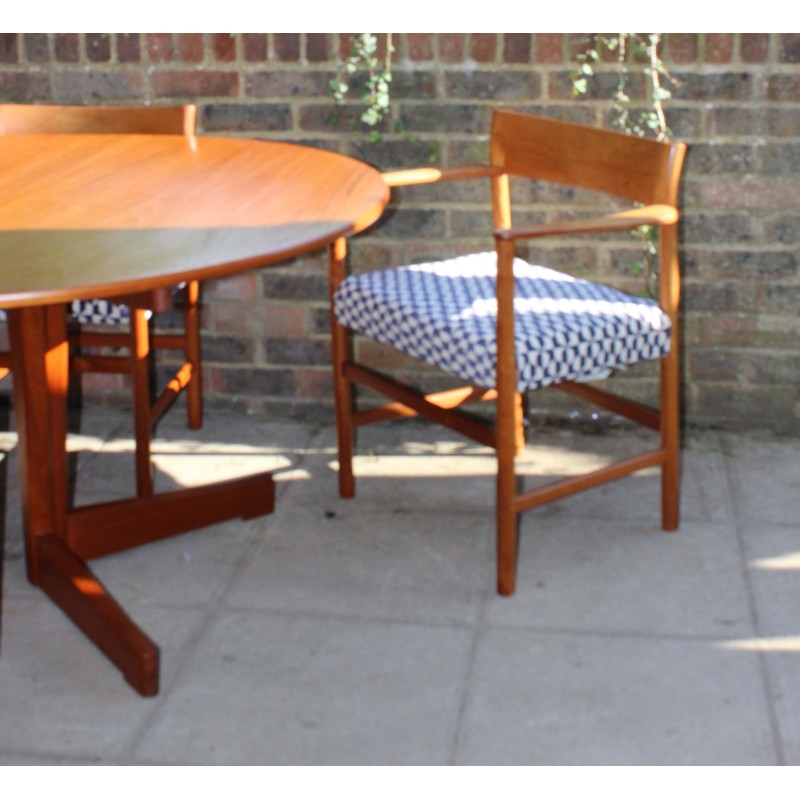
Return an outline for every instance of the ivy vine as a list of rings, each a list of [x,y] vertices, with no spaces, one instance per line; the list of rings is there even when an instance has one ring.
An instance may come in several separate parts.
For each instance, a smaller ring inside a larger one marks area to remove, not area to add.
[[[378,55],[378,39],[373,33],[360,33],[354,39],[350,55],[339,64],[336,76],[329,82],[329,93],[337,105],[342,105],[346,100],[355,76],[362,73],[367,76],[359,99],[367,104],[367,109],[360,115],[360,120],[370,128],[369,139],[375,143],[383,138],[378,127],[383,120],[390,115],[390,84],[392,80],[391,61],[394,50],[391,33],[386,33],[386,53],[382,60]]]
[[[667,123],[664,106],[672,98],[671,87],[678,83],[671,75],[660,55],[661,33],[636,34],[632,33],[612,34],[597,34],[591,46],[575,57],[579,67],[571,74],[573,97],[587,96],[590,83],[599,73],[598,67],[602,61],[600,49],[604,48],[615,55],[616,83],[611,96],[613,103],[612,124],[629,134],[654,137],[659,141],[668,141],[672,133]],[[641,241],[642,257],[630,263],[631,274],[644,276],[647,294],[657,297],[658,275],[656,258],[657,254],[658,229],[651,226],[643,226],[632,233]],[[644,78],[647,94],[645,107],[636,111],[632,111],[629,90],[632,73],[640,73]]]
[[[615,67],[617,74],[617,82],[612,94],[614,115],[611,122],[627,133],[642,136],[652,136],[661,141],[669,140],[671,133],[666,120],[664,104],[670,100],[672,95],[669,87],[677,85],[662,59],[659,48],[662,41],[662,34],[656,33],[641,34],[627,33],[612,34],[598,34],[590,47],[577,55],[578,69],[572,73],[572,92],[575,97],[587,94],[590,81],[597,76],[601,58],[600,49],[605,48],[615,55]],[[631,111],[631,99],[628,93],[632,74],[643,74],[647,88],[646,107],[635,113]]]

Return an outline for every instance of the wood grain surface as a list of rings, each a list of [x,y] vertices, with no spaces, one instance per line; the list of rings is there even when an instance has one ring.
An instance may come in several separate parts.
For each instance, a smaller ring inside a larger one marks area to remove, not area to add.
[[[361,162],[330,152],[284,143],[205,137],[85,134],[81,135],[20,135],[0,138],[0,307],[24,306],[127,293],[171,285],[190,278],[209,279],[281,261],[323,246],[342,235],[362,230],[378,219],[388,198],[388,189],[377,171]]]

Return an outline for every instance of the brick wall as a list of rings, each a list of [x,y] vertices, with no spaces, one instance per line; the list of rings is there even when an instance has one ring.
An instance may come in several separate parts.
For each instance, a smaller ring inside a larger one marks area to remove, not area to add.
[[[339,54],[348,52],[349,37],[325,34],[0,34],[0,100],[9,102],[113,103],[194,101],[201,107],[200,128],[204,134],[275,138],[326,147],[360,157],[383,168],[414,165],[435,158],[444,165],[485,158],[491,108],[501,105],[597,124],[608,124],[609,102],[597,90],[579,101],[571,98],[569,74],[585,34],[425,34],[395,35],[393,113],[406,125],[406,133],[387,132],[378,145],[350,129],[357,112],[349,109],[334,123],[325,89]],[[800,34],[675,34],[665,37],[664,60],[680,83],[667,110],[674,136],[691,144],[683,185],[682,259],[685,278],[684,353],[686,413],[689,424],[753,427],[800,433],[800,276],[798,272],[800,184]],[[243,407],[255,412],[271,409],[327,412],[330,401],[329,350],[324,256],[312,256],[287,266],[206,285],[204,297],[204,339],[208,401],[213,405]],[[375,229],[352,244],[354,262],[380,265],[442,253],[445,238],[458,250],[491,245],[485,186],[464,184],[398,192],[403,202]],[[628,263],[636,256],[633,240],[553,241],[530,255],[632,286]],[[572,192],[517,188],[523,218],[537,219],[573,208],[589,210],[593,198]],[[651,372],[643,368],[622,376],[629,390],[646,398],[652,390]],[[367,354],[403,372],[416,371],[416,365],[366,344]],[[122,396],[113,380],[104,378],[93,385],[101,398]],[[571,411],[543,392],[533,398],[534,407]],[[438,378],[422,372],[419,382],[434,386]]]

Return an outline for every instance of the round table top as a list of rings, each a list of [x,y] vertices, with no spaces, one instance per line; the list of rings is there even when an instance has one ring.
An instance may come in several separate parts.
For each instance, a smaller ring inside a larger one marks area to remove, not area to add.
[[[206,280],[286,260],[368,227],[380,216],[390,193],[377,171],[363,163],[335,153],[297,145],[255,140],[159,135],[48,135],[0,136],[0,307],[30,306],[143,291],[194,279]]]

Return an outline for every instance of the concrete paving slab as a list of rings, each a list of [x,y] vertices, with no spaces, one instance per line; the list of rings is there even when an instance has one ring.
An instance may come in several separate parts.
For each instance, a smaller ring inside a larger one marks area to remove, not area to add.
[[[217,602],[224,592],[256,535],[251,521],[233,520],[92,561],[91,566],[96,575],[125,607],[131,603],[175,607],[202,607]]]
[[[751,437],[740,440],[727,435],[723,440],[726,453],[729,457],[732,492],[737,502],[737,513],[741,519],[794,526],[800,525],[800,462],[796,440],[779,440],[772,437],[762,436]]]
[[[146,700],[134,693],[121,676],[68,619],[37,590],[30,586],[26,595],[18,592],[7,594],[3,603],[2,654],[0,662],[0,753],[13,764],[18,756],[42,763],[67,759],[71,762],[99,762],[122,763],[130,759],[129,749],[142,730],[147,728],[154,707],[160,699]],[[182,650],[196,634],[203,615],[191,610],[154,608],[129,606],[126,610],[161,647],[163,691],[167,691],[177,675]]]
[[[520,630],[491,630],[481,637],[472,674],[456,760],[458,764],[598,765],[744,765],[776,763],[768,710],[757,660],[751,655],[719,649],[713,641],[661,637],[549,634]]]
[[[156,763],[225,764],[332,764],[347,765],[440,764],[447,761],[452,750],[472,645],[472,633],[465,629],[224,611],[213,621],[171,697],[166,701],[136,752],[137,760]]]
[[[800,526],[781,526],[744,521],[739,524],[750,585],[752,589],[759,633],[764,636],[787,637],[797,637],[797,651],[800,652]]]
[[[576,519],[537,519],[534,511],[523,517],[516,594],[510,600],[492,594],[487,603],[486,620],[493,624],[557,630],[645,633],[673,636],[700,636],[719,637],[754,634],[748,595],[742,579],[743,569],[735,533],[728,525],[685,523],[679,532],[666,533],[650,523]]]
[[[161,426],[156,443],[160,489],[276,465],[277,513],[244,523],[235,521],[94,562],[95,569],[163,651],[162,693],[146,701],[135,694],[90,643],[25,579],[13,434],[0,441],[0,486],[5,486],[5,559],[0,622],[0,764],[239,763],[333,764],[420,763],[799,764],[800,756],[800,675],[797,505],[800,443],[767,437],[702,434],[688,436],[684,461],[682,527],[669,535],[659,529],[657,477],[632,478],[523,515],[517,595],[501,599],[494,594],[493,457],[434,426],[406,423],[361,431],[358,495],[352,502],[337,499],[333,428],[209,413],[204,431],[187,432],[182,415],[172,413]],[[132,443],[126,414],[90,410],[70,445],[75,450],[81,502],[129,494],[133,485]],[[539,431],[527,467],[534,479],[568,472],[640,444],[635,435],[619,430],[596,436]]]
[[[389,507],[376,509],[374,505],[342,500],[313,476],[311,481],[292,483],[273,516],[257,523],[264,533],[223,601],[227,606],[344,615],[373,619],[444,623],[476,622],[487,591],[492,591],[492,534],[485,518]]]
[[[748,571],[748,581],[753,597],[753,604],[757,635],[730,640],[727,645],[730,649],[760,656],[771,690],[785,763],[800,765],[800,642],[800,526],[766,524],[743,520],[739,525]]]

